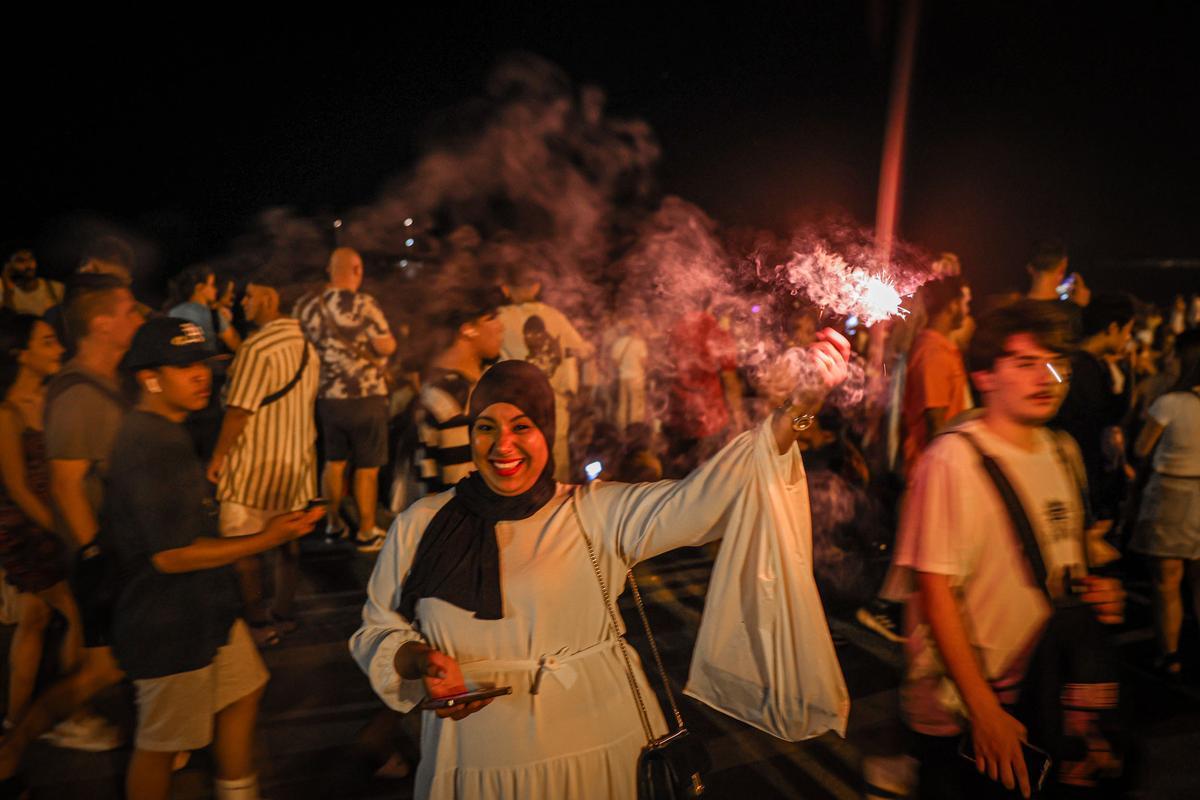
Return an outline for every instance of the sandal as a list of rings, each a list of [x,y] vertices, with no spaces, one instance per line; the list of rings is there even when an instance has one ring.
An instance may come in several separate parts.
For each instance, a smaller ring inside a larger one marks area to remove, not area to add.
[[[281,638],[272,621],[268,620],[248,623],[251,635],[257,647],[262,648],[271,648],[280,644]]]

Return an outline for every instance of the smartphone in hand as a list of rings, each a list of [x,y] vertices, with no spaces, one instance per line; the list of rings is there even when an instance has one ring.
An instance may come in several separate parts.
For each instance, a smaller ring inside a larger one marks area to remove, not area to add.
[[[466,705],[471,702],[506,695],[512,694],[512,686],[504,686],[472,691],[435,698],[427,698],[416,707],[421,710],[434,710],[450,708]]]
[[[1022,754],[1026,766],[1031,792],[1035,794],[1041,790],[1048,775],[1053,762],[1049,754],[1045,751],[1022,740],[1021,744]],[[960,756],[974,764],[976,760],[973,738],[969,731],[960,738],[958,752]]]

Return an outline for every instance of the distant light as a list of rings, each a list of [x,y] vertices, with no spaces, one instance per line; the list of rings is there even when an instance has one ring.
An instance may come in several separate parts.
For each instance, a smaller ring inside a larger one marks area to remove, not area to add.
[[[334,228],[338,228],[342,227],[343,223],[341,219],[335,219],[333,222],[333,226]]]
[[[411,227],[414,223],[414,219],[410,217],[404,219],[403,223],[405,227]]]
[[[402,259],[399,263],[400,267],[404,268],[408,267],[409,263],[407,259]]]
[[[599,477],[603,470],[603,464],[599,461],[594,461],[587,464],[584,468],[585,473],[589,481],[594,480]]]
[[[413,238],[409,238],[405,240],[405,242],[406,246],[411,247],[415,244],[415,240]]]
[[[752,305],[750,310],[752,314],[756,314],[760,313],[761,309],[761,305],[757,304]]]

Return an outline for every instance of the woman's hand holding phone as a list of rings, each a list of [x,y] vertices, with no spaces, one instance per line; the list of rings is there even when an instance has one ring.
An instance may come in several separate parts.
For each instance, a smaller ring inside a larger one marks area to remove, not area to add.
[[[427,695],[431,698],[438,698],[463,693],[467,691],[461,669],[455,659],[435,649],[424,651],[422,661],[423,665],[422,678]],[[492,703],[492,697],[446,708],[436,709],[434,713],[439,717],[461,720]]]

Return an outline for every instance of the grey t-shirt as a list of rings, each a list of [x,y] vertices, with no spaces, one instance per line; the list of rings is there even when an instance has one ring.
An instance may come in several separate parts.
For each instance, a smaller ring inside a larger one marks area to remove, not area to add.
[[[118,384],[103,376],[91,372],[71,361],[54,378],[49,389],[51,400],[45,411],[46,456],[48,460],[82,460],[90,463],[83,483],[90,507],[98,517],[103,497],[103,483],[112,449],[126,409],[117,398],[121,396]],[[55,529],[73,553],[77,545],[76,540],[55,504]],[[60,392],[55,391],[54,384],[67,380],[72,384]],[[88,377],[88,381],[70,378],[73,373]],[[111,389],[111,394],[92,383]]]

